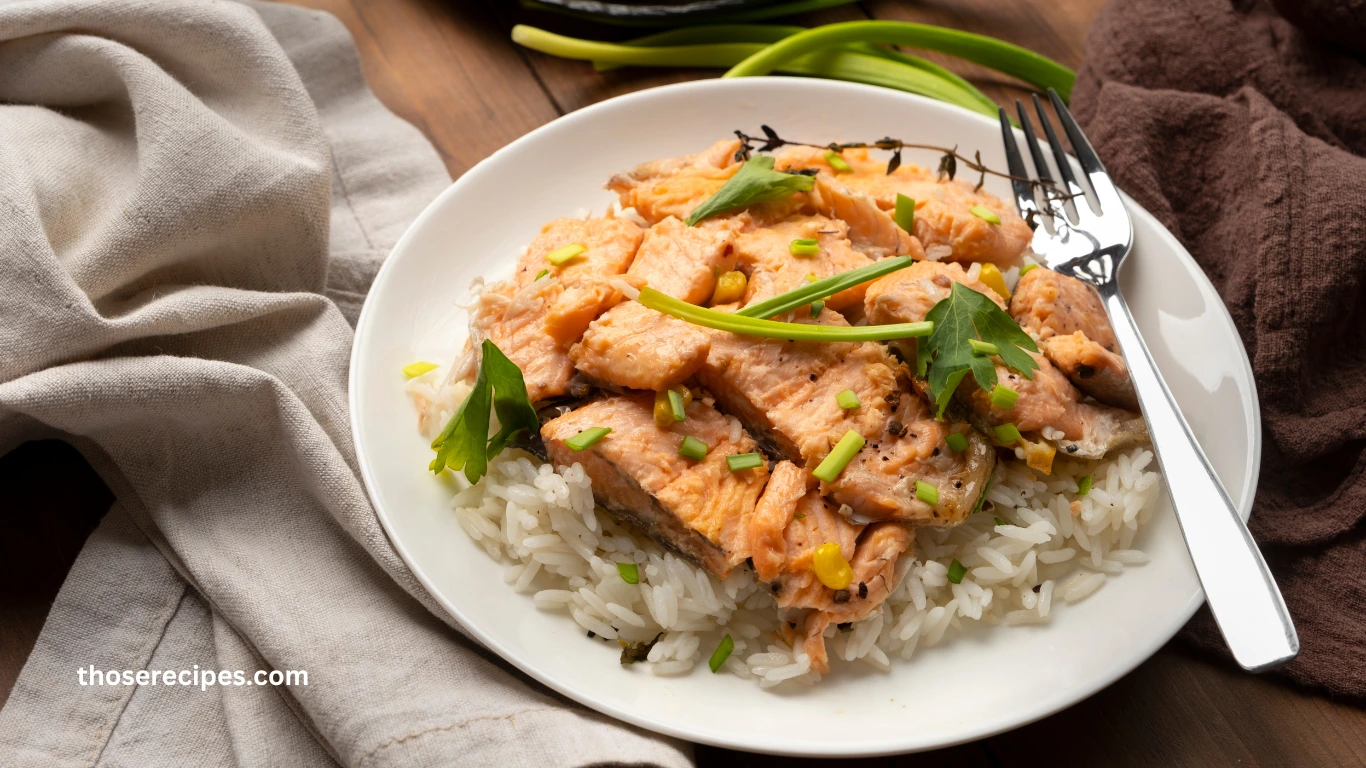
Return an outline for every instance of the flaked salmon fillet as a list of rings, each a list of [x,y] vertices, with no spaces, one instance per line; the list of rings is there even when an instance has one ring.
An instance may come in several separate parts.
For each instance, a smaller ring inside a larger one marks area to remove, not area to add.
[[[493,285],[481,295],[472,317],[469,349],[474,350],[485,337],[490,340],[521,369],[529,399],[534,403],[569,394],[575,369],[567,353],[555,338],[545,332],[546,311],[564,296],[564,286],[557,281],[540,280],[519,289],[511,281]]]
[[[1102,402],[1131,410],[1138,410],[1137,396],[1106,312],[1096,291],[1080,280],[1040,267],[1029,271],[1020,278],[1010,304],[1010,312],[1019,324],[1039,341],[1045,353],[1079,389]]]
[[[634,301],[625,301],[608,310],[590,324],[580,340],[569,349],[569,357],[579,372],[593,381],[615,388],[660,391],[689,379],[704,363],[710,348],[710,336],[698,327],[648,308]]]
[[[550,459],[558,465],[581,464],[592,483],[595,497],[602,506],[637,526],[669,548],[696,562],[721,579],[750,556],[749,521],[769,474],[766,466],[738,472],[729,471],[725,456],[756,451],[758,446],[735,421],[697,399],[686,408],[687,419],[662,430],[652,419],[653,396],[642,392],[595,401],[544,424],[540,431]],[[564,442],[591,427],[609,427],[614,431],[583,451],[573,451]],[[684,436],[695,437],[711,447],[706,457],[698,462],[677,454]]]
[[[835,182],[823,174],[816,178],[812,191],[807,194],[812,209],[825,216],[846,222],[853,247],[874,260],[897,255],[909,255],[918,260],[925,258],[922,242],[896,225],[891,215],[881,208],[874,199],[860,191]]]
[[[799,215],[763,226],[750,225],[735,236],[736,263],[749,277],[745,300],[747,304],[768,298],[806,284],[810,275],[820,279],[871,264],[872,260],[852,247],[848,234],[848,227],[844,222],[821,216]],[[861,303],[865,285],[859,285],[836,294],[826,299],[826,306],[837,311]],[[809,256],[793,256],[790,248],[792,240],[813,239],[819,241],[820,253]]]
[[[716,193],[742,165],[734,158],[741,144],[735,139],[721,140],[698,154],[647,162],[612,176],[607,183],[607,189],[617,194],[622,207],[631,207],[652,226],[671,216],[685,220],[693,209]]]
[[[777,155],[777,167],[816,169],[828,183],[868,197],[883,211],[894,211],[898,193],[911,198],[916,204],[913,233],[929,258],[942,261],[987,262],[1003,265],[1017,264],[1032,239],[1032,231],[1012,207],[984,190],[974,190],[973,185],[963,180],[939,181],[936,174],[919,166],[904,163],[891,174],[886,174],[887,162],[870,158],[866,149],[846,149],[841,156],[852,169],[848,172],[836,172],[825,159],[826,149],[790,146]],[[995,225],[971,212],[978,205],[994,212],[1001,222]]]
[[[647,230],[627,275],[661,292],[692,304],[704,305],[713,295],[717,274],[734,269],[735,259],[731,221],[727,219],[706,221],[690,228],[675,216],[668,216]]]
[[[823,491],[850,508],[850,514],[861,520],[893,519],[940,525],[957,524],[971,512],[994,465],[994,455],[983,437],[965,429],[970,448],[962,453],[951,452],[943,443],[949,430],[963,427],[936,422],[920,399],[911,394],[904,372],[879,343],[796,342],[743,336],[709,329],[713,344],[705,365],[697,373],[698,380],[713,394],[721,408],[738,417],[770,450],[812,471],[849,429],[858,432],[868,442],[833,483],[823,483]],[[932,506],[915,497],[915,480],[927,481],[939,488],[938,503]],[[798,317],[797,321],[847,326],[841,315],[826,308],[817,320]],[[836,394],[852,389],[861,407],[844,411],[836,401]]]

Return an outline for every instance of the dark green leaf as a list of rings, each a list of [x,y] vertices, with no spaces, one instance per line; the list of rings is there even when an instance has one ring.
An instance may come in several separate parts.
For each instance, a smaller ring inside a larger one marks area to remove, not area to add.
[[[734,176],[710,198],[695,208],[685,222],[690,226],[716,215],[748,206],[780,199],[795,193],[812,190],[814,179],[804,175],[779,172],[774,170],[774,159],[769,156],[756,156],[747,161]]]
[[[481,349],[482,361],[473,389],[431,446],[438,454],[428,467],[437,474],[447,467],[457,471],[463,470],[466,477],[473,484],[487,473],[487,462],[500,453],[520,431],[539,429],[539,421],[528,397],[520,369],[490,341],[485,340]],[[499,432],[489,439],[490,406],[497,412],[500,425]]]
[[[992,358],[976,355],[970,342],[977,340],[995,345],[1000,359],[1007,366],[1029,379],[1037,365],[1028,352],[1038,352],[1037,346],[1016,322],[990,298],[959,283],[954,283],[949,296],[936,304],[925,318],[935,323],[931,335],[919,341],[917,347],[917,369],[922,372],[928,367],[927,379],[940,416],[957,387],[967,373],[971,372],[978,386],[988,391],[998,382]]]
[[[493,406],[500,424],[500,430],[489,441],[486,454],[489,460],[501,453],[515,435],[524,430],[534,432],[539,429],[539,419],[529,400],[521,370],[491,341],[486,339],[482,346],[482,371],[486,372],[493,389]]]

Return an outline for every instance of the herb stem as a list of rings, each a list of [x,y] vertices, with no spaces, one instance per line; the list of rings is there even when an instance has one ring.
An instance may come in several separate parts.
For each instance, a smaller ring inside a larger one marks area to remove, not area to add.
[[[808,304],[814,300],[826,298],[847,289],[910,266],[914,262],[910,256],[900,256],[881,260],[872,264],[809,283],[805,285],[749,305],[735,312],[738,317],[769,318]]]
[[[646,287],[641,290],[638,301],[645,306],[694,324],[743,335],[801,341],[837,342],[876,341],[927,336],[933,331],[933,322],[925,322],[864,326],[828,326],[815,324],[789,323],[753,318],[696,306],[668,296],[656,290]]]

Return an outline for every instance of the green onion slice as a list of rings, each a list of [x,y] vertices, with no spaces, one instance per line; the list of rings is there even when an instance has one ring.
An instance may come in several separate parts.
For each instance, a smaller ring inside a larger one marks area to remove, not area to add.
[[[852,167],[837,152],[831,151],[825,154],[824,158],[829,165],[837,172],[852,172]]]
[[[945,439],[948,446],[953,452],[960,452],[964,450],[968,447],[968,439],[961,433],[955,432],[947,435]]]
[[[932,506],[938,505],[938,491],[936,486],[922,481],[915,481],[916,497],[921,501]]]
[[[1011,423],[1007,423],[995,427],[995,432],[999,440],[1003,443],[1009,444],[1021,440],[1021,434],[1015,424]]]
[[[827,456],[812,473],[817,478],[826,482],[833,482],[867,441],[859,433],[849,429]]]
[[[837,403],[841,409],[846,410],[856,409],[860,407],[860,402],[856,394],[853,390],[844,390],[836,395],[836,399]]]
[[[720,643],[711,656],[708,663],[712,673],[717,673],[722,665],[734,650],[734,643],[730,635],[728,634],[723,637]]]
[[[977,205],[969,209],[972,214],[985,221],[992,224],[1000,224],[1001,220],[995,212],[985,206]]]
[[[546,255],[546,260],[555,265],[562,265],[577,256],[585,252],[587,249],[585,245],[578,243],[574,243],[555,250]]]
[[[813,320],[819,317],[825,306],[825,301],[816,301],[811,304],[810,315]]]
[[[736,454],[727,455],[726,459],[727,465],[730,471],[735,472],[761,467],[764,463],[762,455],[756,452]]]
[[[998,383],[991,391],[989,399],[992,405],[1003,410],[1009,410],[1014,407],[1019,396],[1019,392]]]
[[[667,390],[667,395],[670,407],[672,417],[675,422],[683,422],[686,418],[685,408],[682,396],[676,389],[672,389]]]
[[[1078,479],[1078,496],[1087,496],[1093,485],[1093,475],[1088,475]]]
[[[685,436],[678,451],[679,455],[695,460],[701,460],[706,456],[709,450],[709,446],[704,442],[697,438],[692,436]]]
[[[549,269],[543,269],[535,277],[533,282],[538,281],[549,274]]]
[[[1038,267],[1039,265],[1035,263],[1029,263],[1020,268],[1019,277],[1022,277],[1030,271]]]
[[[566,446],[575,451],[580,451],[584,450],[600,440],[603,437],[612,432],[612,428],[600,427],[594,427],[582,431],[573,437],[565,441]]]
[[[639,575],[638,566],[633,563],[617,563],[617,567],[619,574],[625,583],[634,584],[639,584]]]
[[[913,233],[915,206],[915,200],[902,194],[898,193],[896,197],[894,221],[900,228],[909,233]]]
[[[995,526],[1002,526],[1009,525],[1009,522],[999,517],[994,517],[993,520]]]
[[[783,293],[760,302],[753,303],[736,312],[739,316],[757,318],[768,318],[810,303],[814,300],[826,298],[839,292],[909,266],[914,262],[910,256],[900,256],[881,260],[869,265],[826,278],[813,281],[808,280],[809,284]]]
[[[821,251],[819,240],[814,238],[793,239],[789,245],[789,252],[795,256],[811,256],[818,255]]]
[[[638,301],[643,305],[694,324],[743,335],[802,341],[873,341],[928,336],[933,330],[933,322],[926,322],[865,326],[832,326],[779,322],[699,307],[668,296],[646,286],[640,292]],[[789,308],[809,303],[809,298]]]
[[[969,339],[968,342],[973,351],[980,356],[989,356],[996,355],[1000,352],[998,348],[995,344],[975,339]]]
[[[402,367],[402,371],[406,378],[414,378],[422,375],[439,367],[437,364],[426,361],[418,361]]]
[[[947,574],[948,581],[954,584],[960,584],[967,570],[958,559],[953,559],[948,569]]]

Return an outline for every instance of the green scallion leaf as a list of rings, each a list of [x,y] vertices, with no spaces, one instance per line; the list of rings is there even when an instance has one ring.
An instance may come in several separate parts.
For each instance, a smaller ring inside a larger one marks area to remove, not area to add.
[[[789,323],[767,320],[695,306],[646,287],[640,291],[638,300],[642,305],[694,324],[743,335],[799,341],[871,341],[928,336],[933,330],[933,322],[927,322],[864,326],[831,326],[815,324]]]
[[[670,388],[667,392],[671,415],[675,422],[683,422],[686,418],[685,406],[682,395],[674,388]]]
[[[726,461],[729,471],[736,472],[761,467],[765,463],[761,454],[756,452],[751,453],[733,454],[727,456]]]
[[[812,281],[813,275],[808,276],[808,284],[762,301],[751,304],[739,310],[735,314],[742,317],[768,318],[797,308],[855,286],[909,266],[914,263],[910,256],[900,256],[881,260],[869,265],[826,278]]]
[[[535,277],[533,282],[538,281],[549,274],[549,269],[543,269]]]
[[[991,391],[989,398],[992,405],[1003,410],[1009,410],[1014,408],[1019,396],[1019,392],[998,383]]]
[[[715,215],[761,203],[785,198],[797,192],[806,192],[813,188],[814,180],[811,176],[774,171],[774,157],[758,154],[750,159],[711,197],[693,209],[685,221],[689,227]]]
[[[947,435],[945,440],[949,448],[955,452],[960,452],[964,450],[968,447],[968,439],[961,433],[955,432]]]
[[[819,240],[814,238],[805,238],[801,239],[794,239],[789,244],[789,252],[795,256],[805,257],[818,255],[821,251]]]
[[[937,487],[929,483],[917,480],[915,483],[916,497],[921,501],[932,506],[938,505],[938,491]]]
[[[639,575],[638,566],[633,563],[617,563],[617,567],[619,574],[624,582],[635,585],[639,583]]]
[[[701,440],[692,436],[685,436],[678,451],[679,455],[695,460],[703,460],[709,451],[709,446]]]
[[[583,431],[565,441],[566,446],[575,451],[582,451],[599,441],[603,437],[612,432],[612,428],[600,427],[593,427]]]
[[[1001,220],[995,212],[985,206],[977,205],[969,209],[972,214],[985,221],[992,224],[1000,224]]]
[[[825,306],[825,301],[816,301],[811,304],[810,312],[810,316],[813,320],[819,317]]]
[[[844,390],[836,395],[836,399],[837,403],[841,409],[846,410],[856,409],[860,407],[860,402],[856,394],[853,390]]]
[[[948,581],[954,584],[960,584],[967,571],[966,567],[956,558],[952,560],[947,572],[947,577]]]
[[[587,250],[585,245],[578,243],[574,243],[562,247],[553,251],[546,255],[546,260],[552,264],[557,266],[562,265],[570,260],[583,253]]]
[[[990,356],[998,354],[999,351],[996,345],[988,342],[984,342],[977,339],[968,339],[968,343],[974,353],[980,356]]]
[[[1093,475],[1088,475],[1078,479],[1078,496],[1087,496],[1093,485]]]
[[[999,517],[994,517],[993,520],[995,526],[1002,526],[1009,525],[1008,521],[1005,520]]]
[[[1029,272],[1034,269],[1038,267],[1039,265],[1035,263],[1029,263],[1020,268],[1019,277],[1022,277]]]
[[[714,673],[718,672],[721,667],[734,650],[734,643],[730,635],[726,634],[711,656],[708,662],[710,670]]]
[[[833,151],[825,153],[824,158],[829,165],[838,173],[852,172],[852,167],[842,158],[840,154]]]
[[[826,482],[833,482],[863,446],[866,442],[865,438],[853,430],[848,430],[831,451],[812,473],[817,478]]]
[[[913,233],[915,206],[915,200],[902,194],[898,193],[896,197],[894,220],[899,227],[908,233]]]
[[[1015,424],[1011,423],[1006,423],[995,427],[994,430],[996,435],[1001,442],[1007,444],[1011,444],[1021,440],[1021,434]]]

